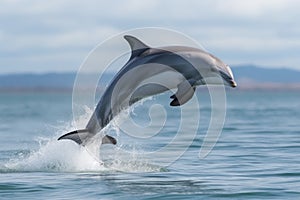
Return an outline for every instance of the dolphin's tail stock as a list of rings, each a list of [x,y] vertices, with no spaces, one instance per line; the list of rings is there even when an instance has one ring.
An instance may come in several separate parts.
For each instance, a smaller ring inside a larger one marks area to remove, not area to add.
[[[80,145],[82,145],[84,146],[90,138],[94,136],[94,134],[90,133],[88,129],[83,129],[79,130],[76,130],[68,133],[58,138],[58,140],[67,139],[69,139],[75,142]],[[116,139],[108,135],[105,135],[102,139],[102,144],[114,144],[114,146],[117,142]]]

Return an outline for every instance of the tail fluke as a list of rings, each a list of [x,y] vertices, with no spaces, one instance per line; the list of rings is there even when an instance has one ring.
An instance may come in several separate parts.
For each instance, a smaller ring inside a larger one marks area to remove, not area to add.
[[[83,143],[89,134],[89,131],[87,129],[83,129],[81,130],[77,130],[73,131],[61,136],[61,137],[58,138],[58,140],[67,139],[69,139],[75,142],[80,145]]]
[[[75,142],[80,145],[84,145],[85,142],[91,137],[90,135],[91,133],[87,130],[89,129],[83,129],[79,130],[76,130],[68,133],[58,138],[58,140],[67,139],[69,139]],[[102,144],[114,144],[114,146],[117,142],[116,139],[110,136],[106,135],[102,138]]]

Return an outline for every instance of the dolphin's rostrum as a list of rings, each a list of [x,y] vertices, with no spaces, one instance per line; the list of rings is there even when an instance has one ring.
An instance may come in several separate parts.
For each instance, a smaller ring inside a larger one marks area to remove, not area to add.
[[[181,46],[171,46],[159,48],[152,48],[142,42],[133,36],[126,35],[124,36],[131,48],[131,57],[114,78],[103,94],[85,129],[73,131],[62,136],[57,140],[66,139],[70,139],[81,145],[85,145],[119,113],[141,99],[161,93],[171,89],[177,88],[177,92],[171,96],[171,106],[179,106],[184,104],[192,98],[195,90],[196,86],[208,84],[224,84],[233,87],[237,86],[235,82],[230,68],[219,59],[211,54],[196,48]],[[102,144],[109,143],[116,144],[116,139],[107,135],[102,138]]]

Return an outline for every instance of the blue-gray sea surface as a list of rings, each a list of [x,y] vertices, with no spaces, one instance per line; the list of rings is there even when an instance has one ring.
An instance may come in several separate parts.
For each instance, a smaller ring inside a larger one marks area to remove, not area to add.
[[[73,122],[72,103],[72,94],[59,92],[24,92],[0,93],[0,199],[143,199],[300,199],[300,93],[291,91],[227,91],[227,115],[223,131],[212,152],[204,159],[199,159],[199,151],[210,121],[211,113],[209,97],[206,90],[197,92],[199,108],[190,104],[184,105],[185,119],[185,128],[181,131],[181,108],[169,106],[171,93],[164,94],[135,105],[129,114],[120,117],[119,122],[127,116],[138,127],[123,131],[116,127],[117,121],[105,131],[118,139],[118,145],[102,145],[100,151],[95,143],[91,148],[81,147],[70,141],[57,141],[57,137],[77,127],[83,129],[93,109],[85,107],[81,116],[77,117],[77,124]],[[192,122],[189,127],[189,121],[193,122],[200,112],[199,126],[194,134]],[[180,140],[173,140],[179,131],[184,135]],[[171,143],[176,145],[167,146]],[[149,124],[154,126],[148,128]]]

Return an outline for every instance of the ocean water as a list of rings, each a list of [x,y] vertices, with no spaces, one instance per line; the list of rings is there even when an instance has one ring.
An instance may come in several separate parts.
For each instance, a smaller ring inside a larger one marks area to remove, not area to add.
[[[300,193],[300,93],[293,91],[229,91],[227,93],[227,113],[225,125],[217,144],[209,155],[203,159],[199,159],[199,151],[210,120],[210,103],[207,91],[198,91],[199,109],[187,104],[185,108],[187,119],[184,123],[188,125],[182,132],[181,140],[172,140],[178,131],[181,120],[180,108],[169,108],[170,94],[161,95],[135,105],[132,109],[110,125],[105,131],[118,139],[118,145],[102,145],[99,150],[99,140],[87,147],[81,147],[70,141],[56,141],[59,136],[74,129],[75,125],[84,126],[92,112],[92,108],[84,108],[84,111],[74,124],[72,112],[72,93],[43,92],[0,93],[0,199],[140,199],[299,199]],[[132,119],[138,126],[125,131],[118,128],[117,124],[127,119]],[[193,136],[193,122],[200,109],[200,118],[196,133]],[[170,143],[175,144],[167,149],[162,149]],[[151,123],[150,129],[145,129]]]

